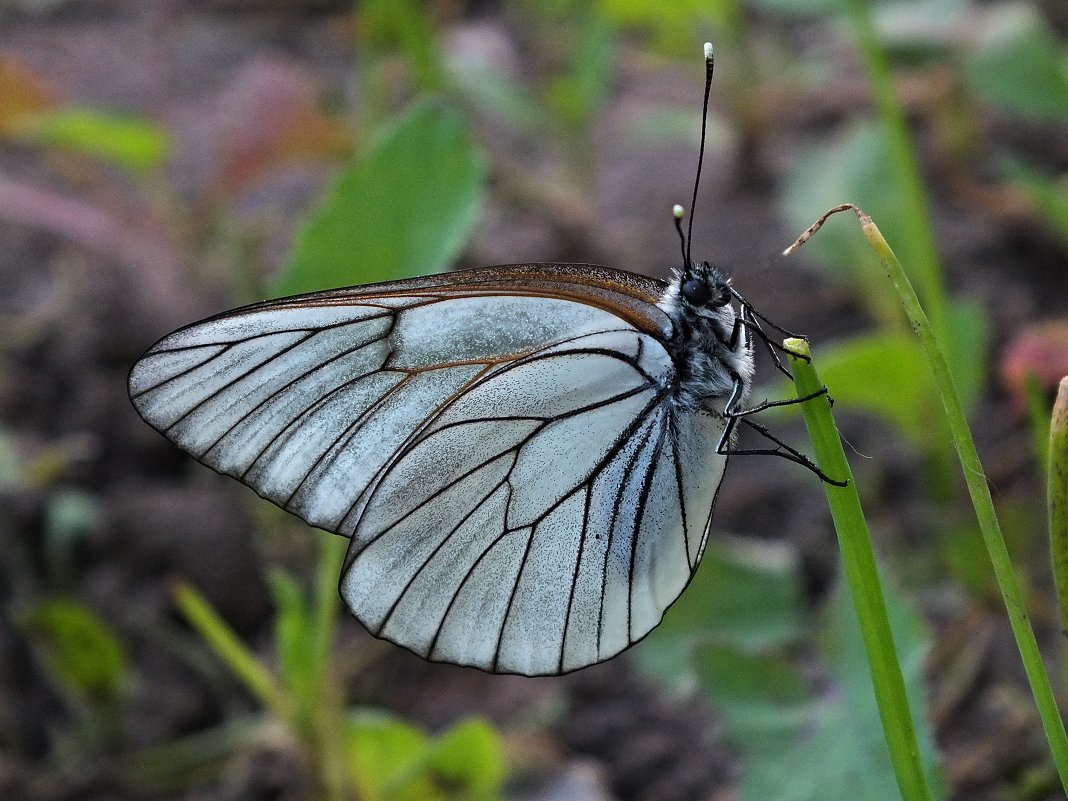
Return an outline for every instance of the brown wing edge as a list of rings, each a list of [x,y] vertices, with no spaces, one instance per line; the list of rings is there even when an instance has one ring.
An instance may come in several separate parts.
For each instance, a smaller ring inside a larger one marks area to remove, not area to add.
[[[571,300],[605,310],[619,317],[640,331],[663,341],[670,333],[670,320],[656,305],[667,287],[666,281],[605,266],[579,263],[546,263],[513,264],[470,269],[421,277],[325,290],[255,303],[209,318],[228,317],[264,309],[288,306],[324,306],[415,294],[442,296],[469,294],[533,295]]]

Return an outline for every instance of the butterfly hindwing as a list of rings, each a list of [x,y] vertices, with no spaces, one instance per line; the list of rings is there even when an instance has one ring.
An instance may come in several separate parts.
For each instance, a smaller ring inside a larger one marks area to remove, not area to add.
[[[696,434],[716,433],[720,421],[705,415],[677,417],[668,403],[671,359],[655,338],[625,328],[577,336],[487,374],[442,409],[398,455],[375,486],[356,526],[340,588],[354,615],[373,632],[431,659],[529,675],[557,674],[607,659],[645,636],[689,581],[703,545],[706,521],[724,459],[714,454],[683,466],[679,458]],[[678,478],[693,466],[703,466],[709,477],[686,488]],[[697,429],[679,440],[679,423]]]

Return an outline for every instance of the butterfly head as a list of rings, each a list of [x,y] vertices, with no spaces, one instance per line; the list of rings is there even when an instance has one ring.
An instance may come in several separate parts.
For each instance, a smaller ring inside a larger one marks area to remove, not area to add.
[[[739,331],[736,311],[732,301],[739,299],[726,277],[708,262],[692,262],[689,269],[676,275],[658,304],[672,320],[672,333],[670,347],[678,372],[677,402],[687,408],[721,412],[726,398],[734,391],[735,383],[740,380],[747,386],[753,373],[751,344],[748,336]]]
[[[692,263],[690,269],[679,277],[679,294],[685,302],[695,309],[707,308],[719,309],[729,304],[733,296],[729,283],[716,268],[706,261],[699,264]]]

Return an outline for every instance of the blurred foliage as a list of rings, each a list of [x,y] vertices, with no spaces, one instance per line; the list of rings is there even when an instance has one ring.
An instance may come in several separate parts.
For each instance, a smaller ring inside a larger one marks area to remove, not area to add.
[[[412,724],[378,712],[358,711],[349,716],[346,725],[346,738],[355,788],[361,801],[446,801],[450,799],[477,801],[492,801],[501,797],[500,790],[506,774],[504,753],[500,737],[489,723],[472,719],[461,721],[433,739]]]
[[[668,612],[663,623],[633,652],[643,667],[680,693],[697,689],[720,713],[725,737],[743,755],[742,799],[786,798],[801,801],[829,798],[897,798],[897,785],[882,734],[866,656],[854,609],[844,584],[817,616],[803,613],[800,564],[790,547],[716,537],[690,587]],[[923,712],[923,659],[928,641],[920,620],[898,593],[888,587],[888,608],[913,712]],[[801,644],[815,637],[821,639],[824,675],[819,681],[800,667]],[[921,714],[913,716],[919,725],[924,760],[935,787],[939,786],[933,737]]]
[[[740,801],[755,801],[772,798],[788,801],[820,801],[829,797],[877,801],[898,796],[898,787],[883,738],[868,664],[852,601],[843,583],[828,607],[823,632],[823,649],[835,690],[813,704],[808,717],[795,731],[797,741],[789,751],[771,757],[763,753],[743,778]],[[920,743],[921,757],[937,799],[944,796],[933,735],[929,726],[924,724],[924,678],[922,663],[928,646],[923,626],[918,616],[897,593],[887,590],[887,605]],[[720,687],[713,686],[714,698]]]
[[[913,447],[921,449],[927,448],[935,437],[943,440],[947,434],[945,422],[930,412],[938,408],[939,401],[934,383],[922,363],[922,353],[915,337],[902,333],[874,333],[855,337],[819,348],[820,376],[834,391],[835,402],[843,409],[860,410],[877,415],[906,437]],[[895,386],[896,392],[887,392],[887,386]]]
[[[57,598],[40,602],[25,616],[25,625],[43,662],[68,696],[84,703],[101,703],[107,705],[115,703],[128,680],[129,666],[125,647],[104,621],[87,606],[77,601]]]
[[[729,643],[733,648],[763,652],[798,641],[802,634],[800,577],[795,553],[787,546],[717,538],[715,544],[707,549],[701,567],[680,599],[670,607],[664,619],[633,652],[643,667],[664,683],[681,692],[699,684],[694,655],[698,648]]]
[[[81,541],[100,525],[103,516],[98,499],[87,492],[76,488],[60,487],[48,495],[43,524],[43,550],[52,587],[72,590],[75,584],[77,575],[77,548]]]
[[[616,26],[645,29],[651,33],[651,46],[677,57],[692,57],[695,38],[702,38],[701,34],[695,35],[695,31],[706,31],[702,39],[715,38],[708,31],[712,29],[724,35],[738,24],[743,14],[742,4],[737,0],[680,0],[670,3],[657,2],[657,0],[597,0],[596,7],[605,18]]]
[[[27,140],[40,145],[87,155],[136,172],[158,169],[164,164],[172,148],[169,132],[157,125],[136,115],[113,115],[89,108],[75,108],[68,107],[39,114],[26,125],[23,135]]]
[[[878,123],[865,121],[851,124],[845,132],[811,145],[793,159],[787,168],[782,190],[784,209],[791,228],[801,231],[827,209],[847,199],[864,209],[895,242],[903,240],[901,260],[908,265],[915,245],[908,236],[894,236],[907,229],[900,194],[893,190],[886,133]],[[852,289],[877,320],[892,328],[904,328],[904,319],[896,299],[886,289],[886,281],[870,248],[852,222],[843,219],[829,224],[805,245],[805,252],[835,271],[835,277]]]
[[[1058,176],[1032,166],[1018,158],[1007,157],[1000,162],[1001,171],[1011,183],[1024,192],[1037,212],[1062,241],[1068,243],[1068,175]]]
[[[176,589],[175,600],[187,620],[220,659],[270,713],[276,723],[283,726],[311,773],[311,778],[322,798],[340,801],[351,796],[351,770],[347,763],[344,738],[344,698],[332,651],[339,604],[336,583],[345,549],[345,540],[339,537],[320,538],[319,572],[310,593],[306,592],[295,579],[277,571],[271,581],[276,605],[274,648],[277,667],[273,669],[246,645],[193,587],[183,583]],[[233,741],[219,734],[218,743],[231,751],[252,746],[260,736],[263,725],[243,729]],[[156,777],[165,772],[168,762],[165,750],[162,755],[142,754],[141,769]],[[218,758],[213,748],[206,756],[213,760]]]
[[[1058,39],[1032,6],[1025,4],[1005,4],[990,18],[992,23],[984,35],[962,54],[963,67],[962,74],[967,86],[980,98],[1012,114],[1025,118],[1050,122],[1068,121],[1068,64],[1066,60],[1064,43]]]
[[[470,140],[461,117],[432,100],[417,105],[341,172],[318,207],[298,231],[290,257],[272,290],[280,295],[357,283],[367,283],[443,271],[458,254],[475,222],[480,205],[486,165]]]
[[[669,55],[691,59],[704,38],[732,43],[720,59],[742,65],[735,114],[769,87],[801,96],[835,78],[824,52],[808,53],[791,38],[747,38],[745,22],[758,15],[822,26],[836,45],[847,44],[841,0],[767,0],[670,3],[641,0],[553,0],[504,4],[535,72],[521,75],[444,54],[438,18],[449,5],[369,0],[354,10],[359,107],[326,114],[316,94],[280,95],[273,82],[247,110],[232,109],[238,127],[209,196],[171,204],[163,215],[194,241],[199,213],[224,241],[183,242],[199,264],[198,246],[231,255],[247,247],[248,230],[236,217],[241,193],[298,154],[336,160],[354,152],[301,227],[272,294],[285,294],[442,271],[458,258],[475,224],[490,167],[471,131],[482,118],[506,125],[524,148],[562,151],[578,181],[592,179],[594,131],[621,79]],[[831,607],[823,657],[829,686],[817,693],[797,665],[798,652],[817,626],[805,615],[797,559],[789,548],[737,544],[711,550],[691,586],[636,654],[644,666],[677,689],[699,689],[721,710],[728,735],[747,759],[743,798],[893,797],[896,792],[885,758],[849,601],[839,594]],[[500,736],[483,721],[465,721],[435,737],[404,721],[366,710],[347,711],[330,649],[337,602],[334,584],[340,541],[326,537],[317,583],[310,594],[295,577],[279,572],[270,579],[277,610],[271,659],[255,654],[193,593],[181,605],[203,638],[292,735],[330,795],[352,786],[366,799],[496,798],[505,772]],[[1032,4],[934,0],[874,4],[878,39],[901,74],[911,71],[926,85],[947,70],[956,93],[951,100],[934,96],[909,109],[957,126],[932,134],[965,143],[949,156],[982,159],[993,188],[1021,192],[1052,229],[1068,242],[1068,190],[1062,165],[1038,166],[998,141],[994,160],[975,150],[976,133],[992,113],[1022,124],[1055,125],[1068,118],[1066,48]],[[836,224],[805,246],[867,308],[879,328],[820,348],[821,371],[841,407],[875,413],[916,450],[950,456],[930,377],[878,266],[851,225]],[[788,223],[799,231],[830,205],[850,199],[871,212],[908,266],[922,260],[908,200],[892,167],[892,135],[886,124],[849,109],[799,154],[793,154],[780,200]],[[145,116],[59,104],[56,91],[25,65],[0,54],[0,140],[114,165],[142,180],[163,169],[177,146],[170,131]],[[123,643],[87,606],[51,598],[36,605],[25,622],[42,661],[68,697],[112,704],[120,697],[130,669]],[[78,543],[101,520],[96,496],[57,484],[70,459],[60,445],[24,459],[10,434],[0,430],[0,491],[44,487],[43,547],[49,579],[61,589],[76,579]],[[990,391],[990,319],[977,301],[955,297],[946,302],[945,324],[956,380],[970,409]],[[947,521],[930,541],[953,576],[975,597],[991,594],[991,574],[974,527]],[[245,747],[265,729],[259,720],[205,732],[172,767]],[[695,136],[697,112],[668,110],[622,122],[636,136],[665,143]],[[923,635],[912,613],[895,600],[895,626],[911,691],[918,705]],[[235,257],[218,260],[235,273],[248,266]],[[280,96],[284,120],[266,113]],[[1038,366],[1054,368],[1057,358],[1042,353]],[[23,9],[57,4],[22,0]]]
[[[408,67],[409,91],[417,95],[438,92],[443,86],[445,71],[441,62],[436,29],[430,15],[430,6],[417,0],[365,0],[357,6],[356,31],[358,60],[365,94],[365,111],[370,112],[372,120],[377,121],[389,116],[398,76],[391,66],[398,55]]]
[[[611,29],[600,16],[587,14],[581,16],[573,33],[574,41],[570,48],[571,61],[565,69],[551,78],[546,89],[547,105],[553,119],[558,120],[571,135],[588,135],[592,124],[606,101],[615,72],[615,38]]]
[[[271,577],[277,608],[274,642],[277,666],[274,670],[249,649],[191,586],[180,586],[177,601],[189,621],[219,657],[287,730],[310,766],[324,799],[345,799],[354,795],[364,801],[468,801],[496,800],[507,771],[501,738],[490,724],[475,720],[462,721],[433,739],[413,725],[380,712],[362,709],[347,712],[331,650],[338,603],[336,580],[346,543],[341,537],[324,537],[318,582],[310,596],[294,577],[276,571]],[[159,781],[168,764],[177,761],[178,753],[148,754],[139,757],[139,771]],[[214,740],[225,750],[251,746],[260,735],[263,725],[244,728],[231,740],[222,730]],[[217,748],[207,749],[205,759],[218,760]]]

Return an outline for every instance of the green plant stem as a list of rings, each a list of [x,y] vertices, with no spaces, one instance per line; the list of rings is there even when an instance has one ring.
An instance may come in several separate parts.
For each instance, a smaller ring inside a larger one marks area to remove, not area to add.
[[[328,665],[336,627],[340,601],[338,589],[338,579],[349,542],[347,538],[339,536],[321,538],[314,593],[315,597],[314,616],[314,639],[319,669],[324,671]]]
[[[291,718],[291,706],[285,692],[270,673],[241,641],[233,631],[215,612],[201,594],[188,584],[181,583],[175,588],[174,594],[177,605],[190,624],[215,651],[220,658],[246,686],[279,720],[289,722]]]
[[[316,749],[324,785],[324,797],[330,801],[348,798],[351,785],[344,732],[343,705],[332,669],[331,655],[340,602],[337,584],[348,542],[346,538],[339,536],[323,536],[321,540],[314,592],[313,642],[316,653],[315,663],[318,708],[309,711],[315,723]]]
[[[1060,609],[1062,633],[1068,634],[1068,377],[1061,380],[1053,410],[1048,443],[1047,500],[1050,543],[1053,571]]]
[[[837,480],[848,479],[848,487],[824,485],[842,555],[844,570],[861,628],[877,702],[892,763],[903,799],[907,801],[929,801],[932,797],[923,771],[919,748],[870,538],[860,502],[828,402],[824,398],[802,404],[802,411],[813,445],[816,463],[828,475]],[[794,357],[793,353],[809,356],[808,342],[800,339],[788,339],[784,344],[788,351],[798,398],[820,391],[822,385],[811,362]]]
[[[878,39],[867,0],[845,0],[844,4],[864,62],[880,121],[887,134],[891,166],[902,193],[909,234],[914,238],[919,262],[912,267],[916,270],[916,279],[940,340],[946,342],[947,312],[941,267],[926,198],[926,194],[904,112],[895,92],[889,60]]]
[[[847,204],[827,213],[851,210],[857,215],[868,243],[876,251],[900,298],[913,328],[920,339],[939,390],[976,515],[1043,726],[1063,787],[1068,789],[1068,738],[1028,615],[1021,590],[999,524],[984,473],[950,369],[935,332],[902,266],[870,217],[857,207]],[[801,236],[802,243],[822,221]]]

